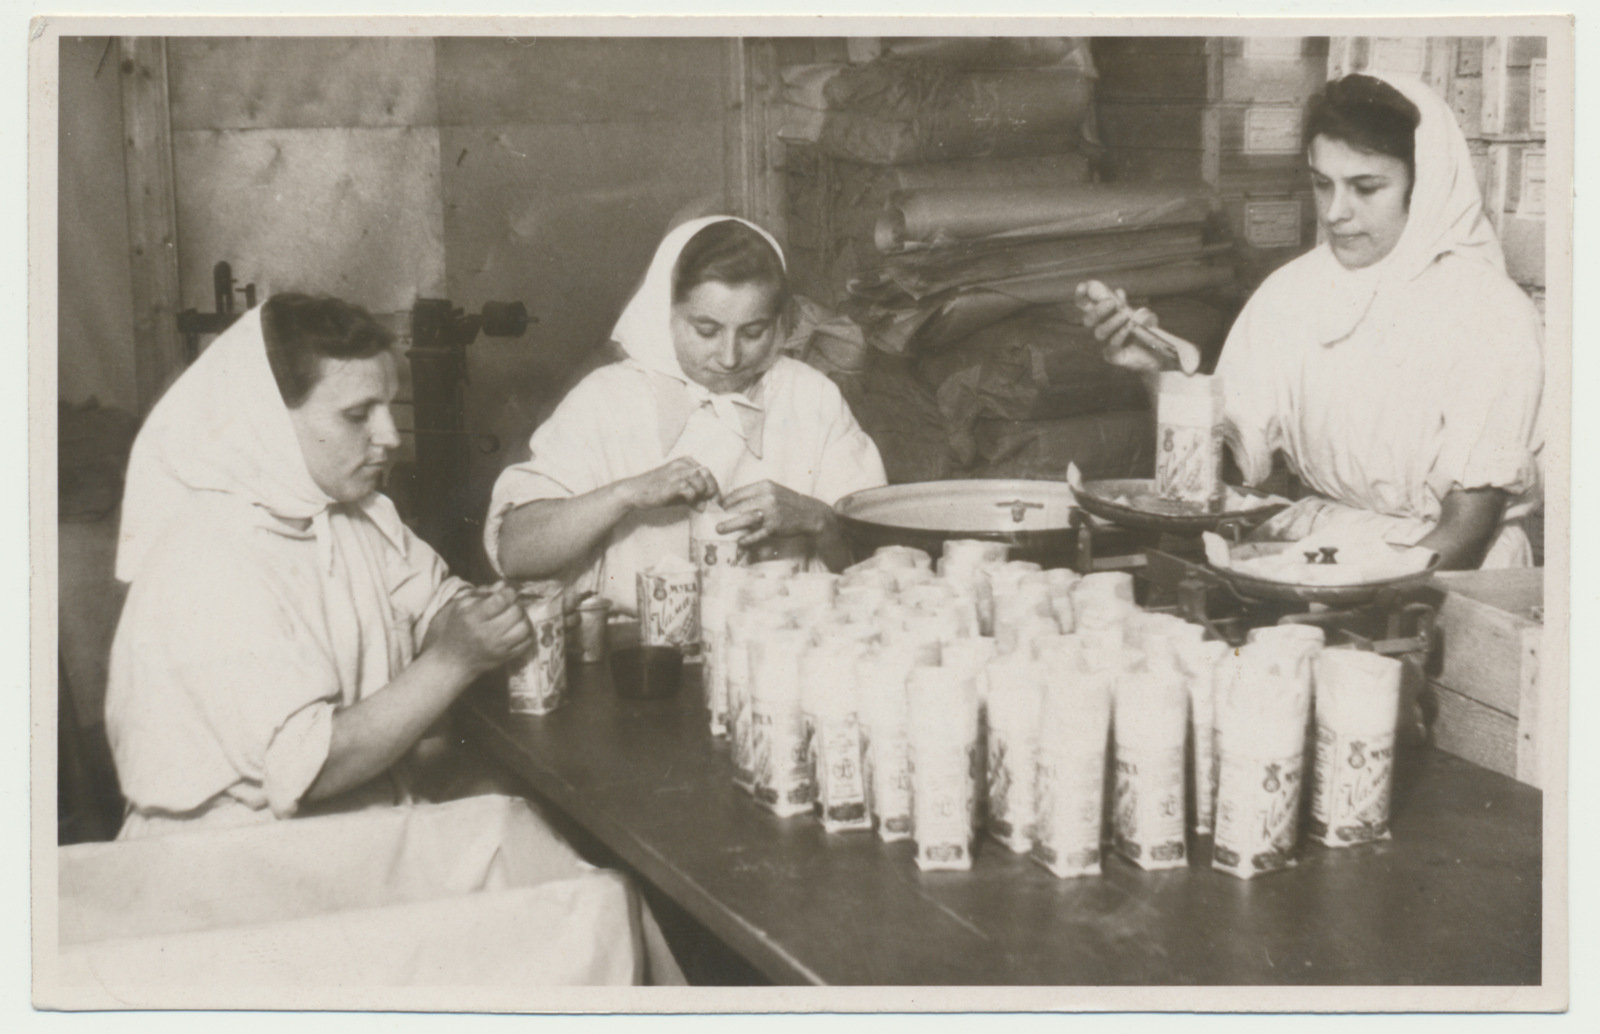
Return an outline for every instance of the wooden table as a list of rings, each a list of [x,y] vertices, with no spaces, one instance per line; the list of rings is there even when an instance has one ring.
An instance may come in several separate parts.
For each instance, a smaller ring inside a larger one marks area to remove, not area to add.
[[[482,684],[463,699],[466,731],[520,777],[534,796],[559,809],[774,982],[867,985],[1538,984],[1541,976],[1541,793],[1436,750],[1421,748],[1401,755],[1393,803],[1393,842],[1336,851],[1306,844],[1294,870],[1244,882],[1203,867],[1149,874],[1118,858],[1107,858],[1103,877],[1062,880],[989,840],[981,843],[975,869],[966,873],[920,873],[910,843],[884,844],[871,834],[826,835],[812,818],[777,819],[732,785],[726,745],[712,738],[693,678],[676,699],[642,702],[621,700],[612,692],[604,667],[575,667],[572,701],[543,719],[509,716],[502,690]]]

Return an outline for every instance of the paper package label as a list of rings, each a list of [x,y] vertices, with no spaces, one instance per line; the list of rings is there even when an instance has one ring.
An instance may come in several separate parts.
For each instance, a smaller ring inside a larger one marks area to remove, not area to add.
[[[552,607],[549,600],[525,606],[533,634],[533,644],[520,660],[513,664],[508,674],[509,710],[514,714],[539,716],[550,713],[560,707],[566,700],[567,676],[564,615],[559,600]]]
[[[1223,743],[1220,753],[1220,771],[1212,867],[1244,879],[1296,865],[1294,854],[1297,836],[1303,760],[1299,755],[1265,760],[1232,755]]]
[[[1308,832],[1318,841],[1333,848],[1390,839],[1389,813],[1395,741],[1392,732],[1373,736],[1341,735],[1320,722],[1316,731],[1316,746]]]
[[[1182,746],[1158,752],[1131,752],[1119,747],[1115,763],[1114,820],[1114,840],[1118,853],[1147,870],[1175,868],[1186,864],[1184,821],[1184,752]]]

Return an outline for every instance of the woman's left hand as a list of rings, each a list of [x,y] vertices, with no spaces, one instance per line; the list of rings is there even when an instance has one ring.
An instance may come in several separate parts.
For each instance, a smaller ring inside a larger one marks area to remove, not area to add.
[[[739,541],[740,547],[751,547],[773,538],[802,535],[819,536],[827,532],[833,524],[833,510],[820,501],[768,480],[745,486],[724,497],[721,504],[734,515],[717,526],[718,534],[747,531]]]

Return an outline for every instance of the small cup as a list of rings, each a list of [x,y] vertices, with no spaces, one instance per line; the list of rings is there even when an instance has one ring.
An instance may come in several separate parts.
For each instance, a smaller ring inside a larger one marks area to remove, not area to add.
[[[613,683],[619,696],[636,699],[656,699],[670,697],[677,692],[681,683],[683,652],[675,646],[649,645],[619,649],[611,654],[611,671]]]
[[[577,660],[585,665],[604,661],[606,654],[607,624],[611,601],[603,596],[595,595],[585,599],[577,606],[579,617]]]

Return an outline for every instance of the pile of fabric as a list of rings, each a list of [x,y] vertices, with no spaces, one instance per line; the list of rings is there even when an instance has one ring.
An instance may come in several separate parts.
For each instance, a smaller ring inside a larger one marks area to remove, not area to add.
[[[884,55],[863,64],[799,65],[783,68],[791,270],[797,290],[856,321],[870,350],[869,363],[844,389],[860,422],[878,441],[891,482],[970,476],[1063,478],[1070,459],[1089,477],[1148,476],[1154,452],[1147,400],[1138,378],[1103,363],[1100,345],[1081,326],[1072,301],[1078,283],[1097,278],[1158,312],[1165,327],[1196,342],[1213,362],[1232,312],[1216,299],[1234,280],[1215,232],[1216,199],[1204,184],[1107,184],[1094,182],[1097,146],[1093,110],[1094,66],[1086,40],[1064,38],[994,39],[887,40]]]

